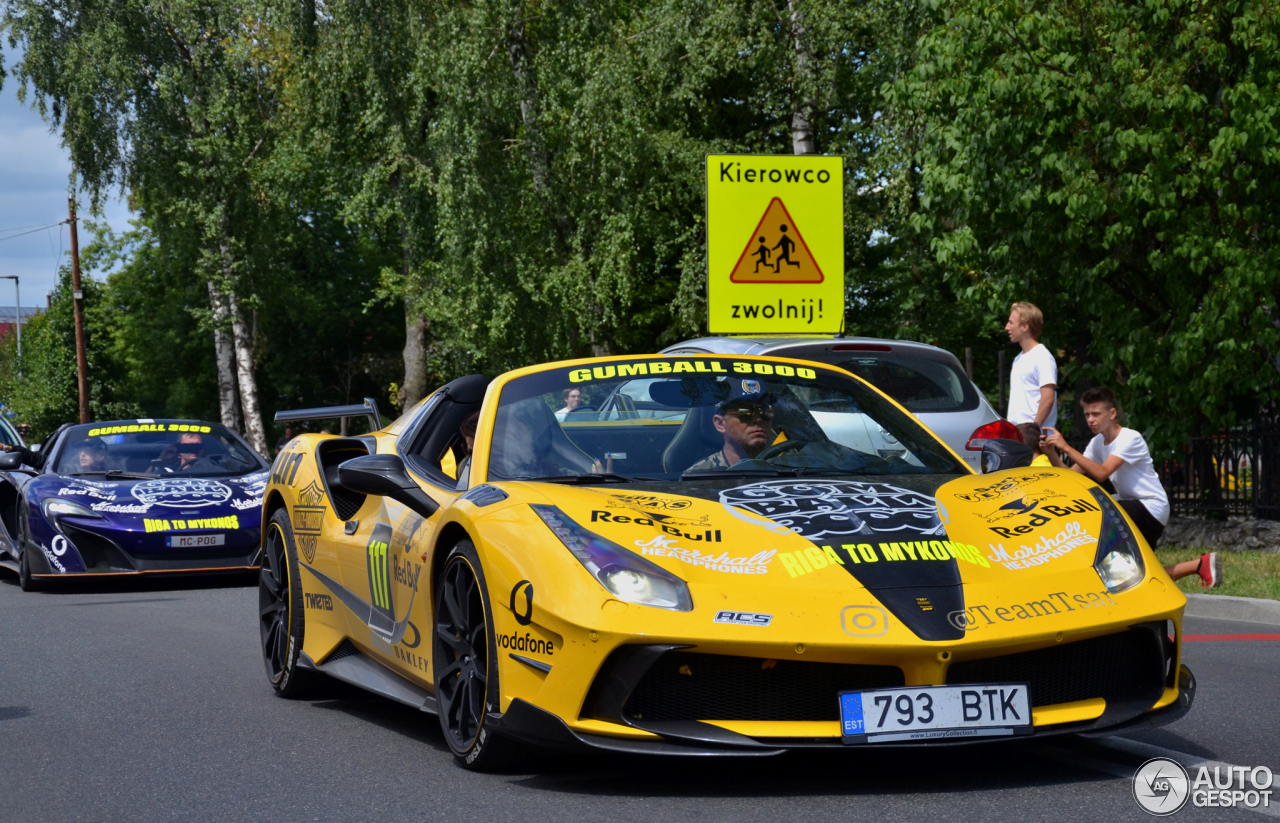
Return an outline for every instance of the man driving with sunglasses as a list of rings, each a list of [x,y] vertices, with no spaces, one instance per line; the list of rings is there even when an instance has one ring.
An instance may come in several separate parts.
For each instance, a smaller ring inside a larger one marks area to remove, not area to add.
[[[743,460],[753,458],[769,446],[775,437],[772,425],[774,409],[759,380],[735,378],[729,381],[731,397],[719,404],[717,413],[712,416],[712,424],[724,437],[724,447],[688,468],[687,472],[724,470]]]
[[[210,472],[218,470],[218,466],[204,456],[204,446],[202,434],[192,432],[184,432],[179,435],[177,442],[165,448],[159,457],[160,467],[164,472]]]

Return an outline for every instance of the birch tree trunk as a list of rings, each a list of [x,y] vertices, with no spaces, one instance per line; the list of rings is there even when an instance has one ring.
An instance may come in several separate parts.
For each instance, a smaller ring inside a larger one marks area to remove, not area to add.
[[[796,58],[795,67],[795,76],[792,83],[792,94],[793,112],[791,126],[794,155],[816,154],[817,150],[813,127],[814,111],[813,98],[813,58],[806,40],[806,30],[803,13],[796,7],[796,0],[787,0],[790,13],[790,26]]]
[[[225,295],[232,326],[232,338],[241,404],[245,427],[245,435],[250,445],[262,455],[268,454],[266,437],[258,398],[252,358],[253,341],[237,296],[231,291]]]
[[[426,353],[425,340],[428,322],[415,310],[412,297],[406,295],[404,300],[405,314],[405,332],[406,336],[403,357],[405,369],[404,381],[399,392],[399,402],[401,410],[407,410],[426,395]]]
[[[211,280],[208,284],[211,307],[215,324],[214,337],[220,416],[220,423],[235,432],[240,430],[236,391],[235,364],[231,336],[226,329],[228,311],[225,299]]]
[[[520,104],[521,118],[525,128],[525,139],[529,150],[532,180],[535,192],[541,197],[546,195],[550,175],[548,162],[541,139],[540,128],[540,103],[530,44],[526,35],[523,19],[513,24],[508,41],[508,51],[514,76],[520,91]]]

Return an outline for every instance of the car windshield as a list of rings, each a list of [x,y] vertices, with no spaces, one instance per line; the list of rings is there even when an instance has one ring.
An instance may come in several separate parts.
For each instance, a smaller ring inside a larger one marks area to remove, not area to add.
[[[689,480],[720,475],[810,476],[968,473],[963,464],[916,420],[864,384],[834,370],[746,358],[700,357],[628,360],[589,367],[551,369],[511,380],[502,389],[491,441],[488,472],[490,480],[543,478]]]
[[[177,474],[188,476],[233,476],[263,468],[265,464],[250,448],[223,426],[215,424],[157,420],[151,421],[114,422],[71,427],[67,432],[55,471],[67,475],[104,475],[110,473],[162,476]]]
[[[891,355],[862,355],[837,363],[840,367],[864,379],[892,397],[913,413],[926,413],[970,411],[978,407],[978,395],[972,384],[956,366],[948,362],[895,353]]]

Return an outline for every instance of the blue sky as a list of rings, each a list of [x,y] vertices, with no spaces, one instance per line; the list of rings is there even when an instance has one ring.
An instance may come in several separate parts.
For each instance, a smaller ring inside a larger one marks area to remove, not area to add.
[[[17,99],[18,82],[10,75],[0,90],[0,276],[16,275],[20,276],[21,298],[24,306],[45,305],[47,293],[54,287],[60,252],[64,260],[69,250],[68,226],[63,225],[13,238],[25,226],[42,226],[66,220],[70,161],[66,151],[38,113]],[[128,229],[129,211],[117,191],[104,205],[104,219],[117,233]],[[0,280],[0,305],[13,306],[13,280]],[[6,48],[3,61],[7,71],[12,68],[16,55]],[[87,198],[81,198],[77,209],[83,218],[88,208]],[[82,228],[79,241],[82,246],[89,240]]]

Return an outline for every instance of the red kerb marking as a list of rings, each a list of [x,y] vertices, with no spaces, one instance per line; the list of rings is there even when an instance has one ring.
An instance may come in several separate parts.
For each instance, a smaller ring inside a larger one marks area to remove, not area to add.
[[[1183,640],[1188,642],[1203,641],[1280,641],[1280,633],[1261,633],[1257,634],[1188,634],[1183,636]]]

